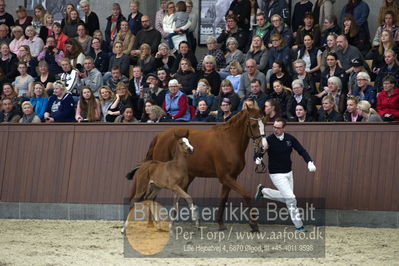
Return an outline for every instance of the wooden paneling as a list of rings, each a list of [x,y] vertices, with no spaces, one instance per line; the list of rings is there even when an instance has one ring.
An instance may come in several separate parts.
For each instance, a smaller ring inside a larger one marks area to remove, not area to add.
[[[129,195],[132,183],[123,176],[144,158],[152,137],[157,133],[177,124],[137,125],[76,124],[38,125],[10,125],[0,126],[1,159],[0,164],[0,201],[43,202],[99,203],[121,203]],[[389,210],[399,210],[399,155],[399,125],[391,124],[324,124],[316,123],[304,125],[295,123],[287,125],[287,131],[295,136],[305,146],[318,168],[316,173],[309,173],[303,160],[296,152],[292,154],[293,164],[295,193],[298,198],[320,197],[326,199],[326,207],[332,209]],[[259,182],[272,187],[269,177],[265,174],[255,174],[252,159],[252,144],[250,143],[246,156],[247,165],[238,180],[252,195]],[[190,187],[189,192],[193,197],[218,197],[221,190],[218,180],[213,178],[197,178]],[[195,128],[208,128],[210,124],[181,124]],[[267,125],[267,131],[271,133],[271,126]],[[232,197],[238,196],[235,192],[231,192]]]
[[[44,202],[66,202],[67,191],[69,178],[70,162],[71,151],[73,142],[74,129],[74,125],[56,125],[51,127],[37,125],[39,126],[23,126],[9,127],[6,156],[6,164],[3,176],[2,193],[1,197],[2,201]]]

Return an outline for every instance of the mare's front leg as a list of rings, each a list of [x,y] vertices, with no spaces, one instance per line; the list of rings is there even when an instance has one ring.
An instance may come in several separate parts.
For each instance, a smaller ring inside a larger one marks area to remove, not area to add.
[[[223,192],[226,185],[229,189],[229,192],[231,188],[232,189],[238,193],[244,198],[246,205],[249,209],[249,213],[252,213],[252,208],[251,197],[248,191],[241,186],[235,179],[228,175],[227,175],[222,179],[221,180],[223,184]],[[253,220],[250,216],[249,224],[251,228],[251,232],[257,232],[259,231],[258,226],[256,220]],[[227,201],[224,201],[223,208],[226,206],[224,206],[226,202]],[[223,214],[224,213],[220,214],[223,215]]]

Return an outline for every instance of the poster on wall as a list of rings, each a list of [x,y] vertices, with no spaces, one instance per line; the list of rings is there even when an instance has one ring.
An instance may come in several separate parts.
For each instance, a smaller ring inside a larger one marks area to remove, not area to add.
[[[218,37],[221,33],[225,26],[225,19],[224,17],[232,1],[233,0],[200,0],[200,9],[199,32],[199,44],[202,45],[206,44],[206,39],[210,36]]]
[[[59,22],[64,18],[65,11],[66,7],[67,4],[72,3],[78,11],[80,18],[84,21],[85,16],[79,5],[80,0],[25,0],[24,3],[28,13],[31,15],[33,14],[34,7],[39,4],[41,4],[47,11],[48,12],[54,15],[54,21]]]

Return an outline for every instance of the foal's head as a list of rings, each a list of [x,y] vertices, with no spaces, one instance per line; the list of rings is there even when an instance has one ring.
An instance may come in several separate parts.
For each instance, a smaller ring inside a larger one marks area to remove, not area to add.
[[[189,131],[186,129],[175,129],[174,134],[176,140],[180,151],[186,154],[191,154],[194,152],[194,148],[193,147],[190,143],[188,138],[189,136]]]

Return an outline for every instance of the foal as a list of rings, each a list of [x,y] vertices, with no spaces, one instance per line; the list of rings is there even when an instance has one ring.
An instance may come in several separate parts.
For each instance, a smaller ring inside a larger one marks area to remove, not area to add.
[[[188,141],[188,129],[176,129],[174,132],[176,143],[174,149],[174,154],[172,160],[164,162],[153,160],[146,161],[127,175],[128,180],[135,177],[133,187],[131,199],[131,208],[134,207],[135,202],[146,200],[154,200],[162,188],[168,189],[175,193],[175,204],[178,200],[181,197],[185,199],[192,213],[192,218],[198,226],[198,217],[197,208],[193,203],[191,196],[182,189],[187,186],[189,181],[188,172],[188,168],[186,159],[186,155],[193,153],[194,149]],[[124,233],[131,214],[130,211],[121,233]],[[155,217],[156,222],[157,220],[157,212],[151,211]],[[152,210],[152,204],[150,208]]]

